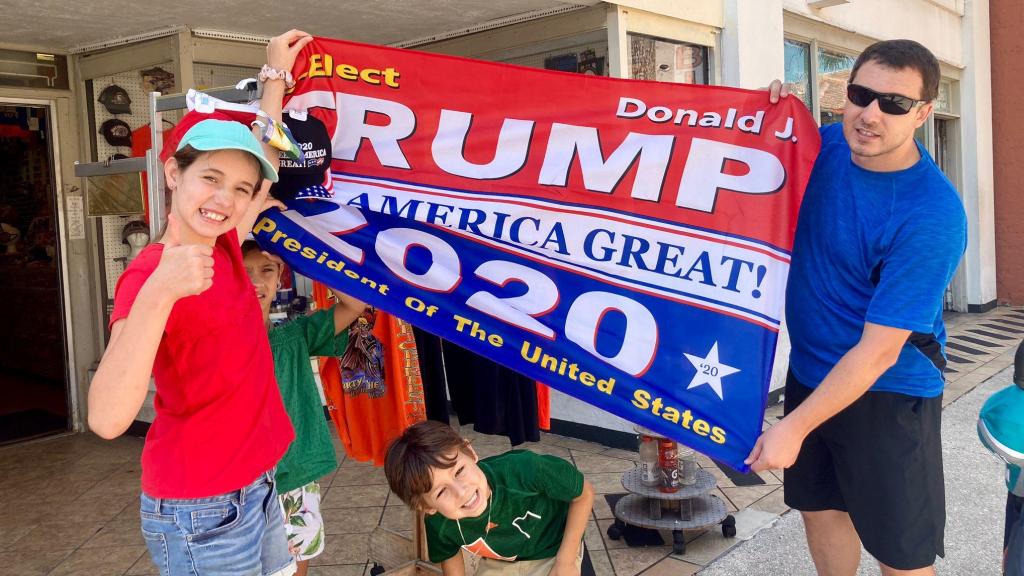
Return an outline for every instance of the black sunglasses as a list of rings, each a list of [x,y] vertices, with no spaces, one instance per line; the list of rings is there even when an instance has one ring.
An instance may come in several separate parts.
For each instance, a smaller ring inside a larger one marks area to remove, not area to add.
[[[867,107],[877,99],[880,111],[892,115],[904,115],[910,112],[916,105],[925,103],[926,101],[913,99],[902,95],[894,94],[880,93],[860,85],[850,83],[847,87],[847,97],[850,102],[859,107]]]

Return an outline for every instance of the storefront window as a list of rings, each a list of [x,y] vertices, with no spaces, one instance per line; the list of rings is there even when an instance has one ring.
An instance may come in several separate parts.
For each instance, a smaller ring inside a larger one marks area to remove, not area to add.
[[[47,54],[6,50],[0,50],[0,86],[7,86],[33,88],[68,89],[67,58],[61,55]]]
[[[822,49],[818,49],[818,93],[820,112],[820,125],[826,125],[841,121],[846,99],[846,88],[855,59],[855,57]]]
[[[708,48],[700,45],[669,41],[635,34],[628,34],[631,63],[631,78],[636,79],[695,84],[709,84]]]
[[[946,80],[941,80],[939,86],[938,93],[935,101],[934,110],[940,113],[954,113],[954,110],[952,100],[952,85],[950,81]]]
[[[785,72],[785,82],[791,85],[792,93],[803,101],[809,109],[813,109],[810,85],[810,62],[811,52],[809,44],[793,40],[786,39],[784,44]]]

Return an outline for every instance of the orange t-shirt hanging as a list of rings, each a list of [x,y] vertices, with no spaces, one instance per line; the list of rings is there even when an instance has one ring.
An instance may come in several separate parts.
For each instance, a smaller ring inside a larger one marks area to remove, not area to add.
[[[372,461],[375,465],[382,466],[387,445],[407,427],[426,418],[423,389],[416,347],[411,325],[377,309],[372,334],[380,343],[383,353],[383,389],[379,386],[380,382],[365,385],[374,378],[359,373],[343,381],[341,362],[337,357],[320,358],[320,374],[329,411],[347,455],[359,461]],[[330,306],[327,288],[317,281],[313,289],[313,296],[319,309]]]

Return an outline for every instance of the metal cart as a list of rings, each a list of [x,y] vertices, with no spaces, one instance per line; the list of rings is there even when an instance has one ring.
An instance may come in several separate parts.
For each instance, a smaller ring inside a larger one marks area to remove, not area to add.
[[[637,467],[624,473],[622,477],[622,485],[629,494],[620,499],[614,509],[615,522],[607,530],[608,536],[614,540],[621,538],[625,524],[657,530],[671,530],[673,535],[673,551],[677,554],[685,554],[686,546],[683,531],[704,528],[720,523],[723,536],[729,538],[736,536],[735,518],[727,511],[725,503],[710,492],[718,486],[715,477],[705,470],[698,470],[696,484],[682,486],[678,491],[670,493],[662,492],[656,487],[645,486],[641,481],[641,469]]]

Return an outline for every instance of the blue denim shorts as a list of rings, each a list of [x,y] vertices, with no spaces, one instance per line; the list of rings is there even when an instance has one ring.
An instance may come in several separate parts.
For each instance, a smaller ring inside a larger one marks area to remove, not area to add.
[[[295,570],[294,560],[288,550],[283,518],[271,471],[263,474],[256,481],[240,490],[208,498],[190,499],[157,499],[143,493],[141,497],[141,528],[151,558],[162,576],[290,576]]]

